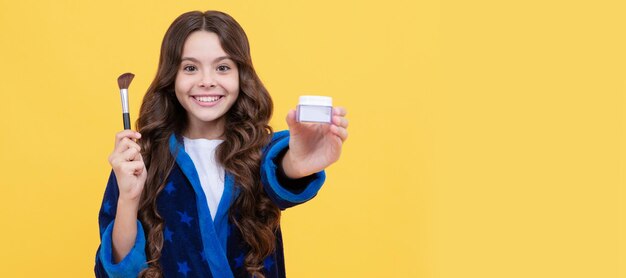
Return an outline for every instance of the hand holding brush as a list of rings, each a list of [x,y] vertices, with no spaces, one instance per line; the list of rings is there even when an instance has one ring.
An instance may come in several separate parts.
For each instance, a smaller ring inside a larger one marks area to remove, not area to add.
[[[135,141],[141,138],[141,134],[131,130],[131,125],[129,113],[128,96],[128,88],[134,76],[132,73],[123,73],[118,79],[122,103],[124,130],[116,134],[114,151],[109,155],[109,162],[113,169],[116,179],[119,193],[115,218],[115,224],[111,235],[112,241],[112,251],[113,259],[117,264],[131,251],[134,245],[137,233],[137,216],[142,193],[147,177],[147,172],[141,152],[141,146]]]

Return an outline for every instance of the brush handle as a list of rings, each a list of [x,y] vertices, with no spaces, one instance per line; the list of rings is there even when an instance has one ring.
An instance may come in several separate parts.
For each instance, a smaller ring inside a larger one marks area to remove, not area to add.
[[[123,120],[124,128],[125,130],[129,130],[131,129],[131,125],[129,113],[123,113]]]
[[[128,89],[126,88],[122,88],[124,89],[120,89],[120,93],[122,105],[123,119],[124,129],[126,130],[130,130],[131,128],[129,112],[128,97]]]

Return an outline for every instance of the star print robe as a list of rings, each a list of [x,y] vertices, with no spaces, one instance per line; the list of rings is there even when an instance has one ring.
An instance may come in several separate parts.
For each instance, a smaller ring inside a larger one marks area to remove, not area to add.
[[[169,140],[170,150],[175,157],[176,162],[168,178],[164,189],[157,198],[157,210],[164,220],[164,241],[160,263],[164,277],[249,277],[243,266],[245,253],[249,250],[238,229],[229,220],[228,211],[236,196],[237,192],[232,175],[226,172],[223,194],[214,219],[212,219],[194,164],[186,152],[180,137],[172,135]],[[119,191],[113,171],[106,187],[99,217],[101,243],[96,254],[95,271],[96,277],[136,277],[139,272],[146,267],[146,238],[141,222],[137,220],[137,236],[133,248],[118,264],[114,263],[112,252],[112,234]],[[281,210],[306,202],[315,196],[325,180],[324,170],[303,180],[288,180],[281,177],[278,163],[288,148],[289,136],[288,131],[281,131],[274,134],[270,143],[264,148],[261,167],[261,177],[264,190],[272,201],[276,203]],[[281,232],[279,227],[276,236],[276,251],[265,259],[263,271],[266,277],[286,277]]]

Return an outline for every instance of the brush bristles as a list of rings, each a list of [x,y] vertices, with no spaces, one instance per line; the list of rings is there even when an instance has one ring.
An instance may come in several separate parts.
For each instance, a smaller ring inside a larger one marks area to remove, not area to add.
[[[134,74],[130,73],[125,73],[118,77],[118,83],[120,90],[123,89],[128,89],[128,88],[134,77]]]

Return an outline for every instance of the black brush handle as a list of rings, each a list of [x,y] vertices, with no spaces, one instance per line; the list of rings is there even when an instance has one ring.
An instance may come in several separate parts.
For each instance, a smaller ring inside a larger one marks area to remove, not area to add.
[[[126,130],[130,130],[131,128],[130,118],[129,113],[123,113],[123,119],[124,129]]]

